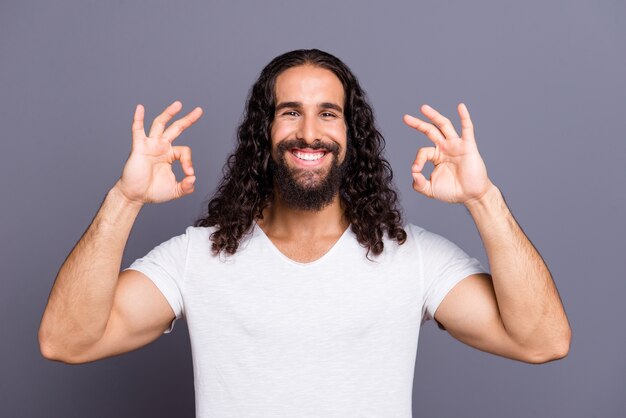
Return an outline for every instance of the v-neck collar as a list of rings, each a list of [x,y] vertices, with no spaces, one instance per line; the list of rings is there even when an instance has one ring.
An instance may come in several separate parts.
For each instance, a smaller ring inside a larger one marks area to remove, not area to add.
[[[351,225],[349,224],[343,233],[329,249],[329,250],[320,257],[315,260],[308,262],[301,262],[291,259],[282,252],[266,234],[259,225],[255,221],[253,234],[260,236],[272,250],[274,252],[278,255],[278,257],[291,264],[299,266],[312,266],[321,263],[331,255],[340,245],[347,237],[351,232]]]

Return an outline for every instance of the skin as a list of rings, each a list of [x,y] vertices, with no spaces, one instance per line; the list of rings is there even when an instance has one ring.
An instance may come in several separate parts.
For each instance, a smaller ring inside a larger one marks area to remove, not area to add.
[[[46,358],[71,364],[86,363],[137,349],[157,339],[174,319],[174,312],[156,286],[142,273],[131,270],[120,273],[121,258],[134,221],[144,204],[163,202],[187,195],[194,191],[195,176],[189,147],[171,145],[177,137],[200,118],[202,110],[198,108],[166,127],[183,106],[175,102],[154,120],[148,135],[144,132],[144,108],[138,104],[133,121],[131,153],[120,178],[109,192],[90,226],[62,265],[54,284],[40,325],[39,338],[41,352]],[[420,109],[429,122],[405,114],[404,123],[429,137],[434,146],[419,148],[412,170],[414,191],[445,202],[463,204],[472,216],[484,243],[493,275],[481,274],[466,277],[450,291],[435,313],[435,318],[457,339],[480,350],[529,363],[541,363],[564,357],[569,349],[571,331],[550,272],[511,214],[498,188],[491,182],[477,148],[471,119],[465,104],[458,107],[462,130],[459,137],[450,121],[426,104]],[[287,70],[278,77],[276,85],[277,109],[271,131],[272,151],[275,157],[277,143],[293,138],[335,143],[340,146],[339,159],[345,158],[346,127],[342,109],[344,93],[340,82],[330,71],[310,66],[301,66]],[[285,255],[300,262],[313,261],[327,252],[348,227],[338,196],[318,213],[293,210],[281,202],[278,193],[276,198],[265,211],[259,226]],[[285,159],[290,166],[312,171],[321,178],[326,174],[334,157],[330,153],[315,163],[299,161],[290,150]],[[182,166],[184,178],[177,182],[172,169],[177,160]],[[422,171],[428,161],[435,166],[430,178],[423,176]],[[297,151],[312,152],[306,148]]]
[[[195,180],[190,147],[172,145],[173,141],[186,129],[195,123],[203,113],[199,107],[166,128],[166,124],[181,110],[182,104],[177,100],[169,106],[153,122],[148,136],[144,130],[144,109],[141,104],[136,107],[132,125],[132,148],[121,177],[107,194],[93,221],[60,268],[51,291],[42,319],[38,335],[41,353],[45,358],[70,364],[82,364],[135,350],[152,342],[164,332],[175,316],[166,299],[154,284],[144,274],[131,270],[120,272],[123,251],[134,222],[144,204],[163,202],[193,193]],[[180,161],[185,177],[180,181],[176,180],[171,165]]]
[[[346,158],[347,129],[343,114],[344,93],[342,84],[331,71],[309,65],[290,68],[279,75],[276,81],[276,111],[270,132],[273,158],[277,159],[277,145],[282,141],[298,138],[302,138],[309,144],[317,140],[323,143],[334,142],[341,148],[338,157],[340,163]],[[330,205],[317,212],[295,210],[283,204],[280,199],[279,193],[275,193],[276,198],[263,214],[263,218],[258,224],[279,250],[289,257],[300,262],[309,262],[319,258],[328,251],[345,231],[349,223],[344,217],[339,196],[335,197]],[[290,167],[313,171],[321,171],[320,177],[328,173],[334,158],[333,153],[328,153],[322,158],[314,162],[300,160],[291,152],[286,152],[286,163]],[[305,152],[317,152],[307,148],[296,151]]]
[[[431,123],[409,115],[404,116],[404,123],[426,135],[435,146],[419,148],[411,170],[414,190],[429,197],[446,202],[463,204],[472,216],[485,246],[492,275],[484,274],[472,275],[457,284],[446,296],[435,313],[435,319],[442,324],[453,337],[477,349],[513,359],[533,363],[541,363],[561,358],[568,354],[571,338],[571,329],[550,272],[540,255],[518,225],[508,208],[499,190],[490,180],[475,141],[473,125],[467,107],[462,102],[458,106],[462,135],[458,135],[451,121],[428,105],[422,105],[421,110]],[[435,166],[429,180],[421,173],[427,161]]]

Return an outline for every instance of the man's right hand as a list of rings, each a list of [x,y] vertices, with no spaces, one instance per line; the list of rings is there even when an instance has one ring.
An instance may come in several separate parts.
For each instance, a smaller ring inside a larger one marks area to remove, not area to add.
[[[159,203],[179,198],[193,192],[195,179],[191,156],[191,149],[187,146],[172,146],[172,142],[186,129],[195,123],[203,113],[202,109],[198,107],[166,128],[166,124],[183,108],[181,102],[175,101],[160,114],[153,122],[148,137],[144,129],[144,108],[141,104],[136,106],[132,128],[132,146],[130,155],[124,167],[122,175],[114,186],[130,201],[140,205],[147,203]],[[172,165],[176,159],[180,161],[185,177],[178,183],[172,169]]]

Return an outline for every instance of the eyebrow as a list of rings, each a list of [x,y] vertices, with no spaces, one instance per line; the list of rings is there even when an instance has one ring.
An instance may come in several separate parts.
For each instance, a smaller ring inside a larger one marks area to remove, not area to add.
[[[277,112],[284,108],[288,108],[301,109],[303,106],[301,102],[295,102],[282,102],[277,104],[275,108],[275,112]],[[324,109],[332,109],[337,111],[343,113],[342,107],[334,103],[330,102],[323,102],[318,105],[319,108]]]

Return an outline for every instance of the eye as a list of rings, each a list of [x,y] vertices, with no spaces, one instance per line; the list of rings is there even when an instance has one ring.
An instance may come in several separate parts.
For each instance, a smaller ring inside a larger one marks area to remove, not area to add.
[[[322,117],[327,118],[334,118],[337,116],[333,113],[329,112],[323,112],[321,115]]]
[[[288,116],[296,117],[299,116],[298,112],[294,111],[287,111],[283,113],[283,115]]]

